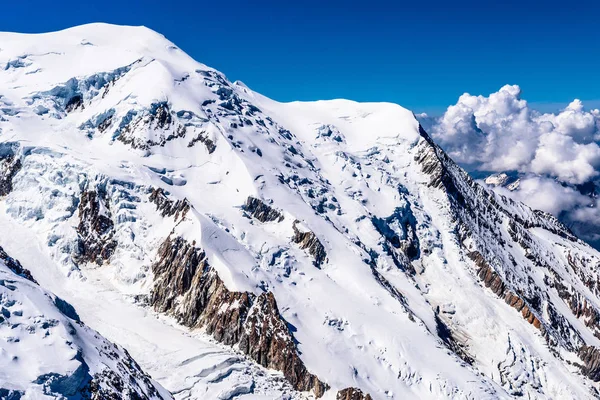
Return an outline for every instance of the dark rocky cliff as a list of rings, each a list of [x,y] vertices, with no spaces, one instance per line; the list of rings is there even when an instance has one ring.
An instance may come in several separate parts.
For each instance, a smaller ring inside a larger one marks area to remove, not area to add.
[[[234,346],[264,367],[282,371],[287,380],[299,391],[307,391],[312,390],[317,397],[321,397],[328,386],[308,371],[299,356],[294,339],[288,325],[279,312],[275,298],[272,293],[266,292],[256,295],[252,293],[230,291],[209,264],[205,252],[193,243],[189,243],[180,237],[168,237],[159,248],[157,260],[152,267],[155,278],[154,288],[151,295],[151,303],[157,311],[171,314],[181,323],[189,327],[196,328],[202,327],[217,340],[227,345]]]

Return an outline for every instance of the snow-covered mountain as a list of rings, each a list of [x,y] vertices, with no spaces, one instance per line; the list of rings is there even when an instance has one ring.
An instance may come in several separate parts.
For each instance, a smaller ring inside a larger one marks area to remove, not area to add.
[[[600,179],[589,180],[582,184],[575,184],[559,181],[558,179],[543,175],[512,171],[508,173],[502,172],[489,175],[482,181],[488,186],[499,193],[509,196],[516,200],[532,203],[551,211],[562,223],[566,225],[580,238],[596,249],[600,249],[600,235],[598,227],[598,219],[596,218],[598,197],[600,190]]]
[[[171,394],[151,380],[123,348],[110,342],[83,324],[76,311],[69,303],[39,287],[29,271],[0,248],[0,341],[0,399],[86,398],[103,399],[171,399]]]
[[[39,283],[73,305],[88,326],[127,349],[140,366],[176,398],[323,398],[327,399],[488,398],[598,398],[600,366],[600,253],[581,241],[552,216],[513,201],[478,185],[431,140],[410,111],[394,104],[333,101],[277,103],[195,61],[162,36],[145,28],[93,24],[41,35],[0,33],[0,245],[32,271]],[[0,387],[10,387],[12,377],[0,375]],[[0,348],[9,346],[3,335]]]
[[[434,140],[460,165],[467,169],[473,177],[481,178],[497,192],[522,202],[533,208],[549,212],[570,228],[576,235],[596,249],[600,249],[600,205],[598,195],[600,191],[600,110],[586,108],[581,100],[575,99],[564,108],[551,112],[541,112],[523,98],[521,87],[515,85],[505,85],[497,91],[486,96],[465,93],[438,118],[418,113],[417,118]]]

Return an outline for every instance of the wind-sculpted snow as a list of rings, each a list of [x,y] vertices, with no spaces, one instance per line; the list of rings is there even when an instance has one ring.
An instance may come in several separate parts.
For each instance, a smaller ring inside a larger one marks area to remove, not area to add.
[[[64,295],[90,325],[114,341],[126,343],[142,366],[178,398],[231,398],[248,396],[339,399],[472,398],[597,398],[600,360],[600,256],[553,217],[490,191],[476,183],[432,141],[411,112],[393,104],[334,101],[277,103],[193,60],[160,35],[146,29],[95,24],[44,35],[2,34],[1,70],[0,179],[4,192],[0,200],[1,244],[24,257],[42,261],[28,265],[36,279]]]
[[[7,399],[34,398],[65,399],[167,399],[172,397],[164,389],[150,379],[124,349],[108,341],[82,323],[73,307],[69,303],[39,287],[27,270],[23,269],[18,261],[11,258],[0,247],[0,397]]]

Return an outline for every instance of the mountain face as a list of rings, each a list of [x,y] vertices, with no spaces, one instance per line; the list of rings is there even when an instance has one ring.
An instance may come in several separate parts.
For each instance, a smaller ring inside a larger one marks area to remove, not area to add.
[[[172,398],[168,392],[150,379],[124,349],[110,342],[83,324],[74,308],[67,302],[40,288],[29,271],[0,248],[0,332],[2,345],[0,355],[0,398],[5,399],[37,398],[84,399],[146,399],[159,400]]]
[[[553,112],[540,112],[524,99],[522,89],[516,85],[505,85],[496,92],[477,96],[465,93],[439,117],[433,117],[426,114],[417,115],[418,120],[431,136],[448,154],[474,177],[482,179],[494,190],[515,200],[523,202],[533,208],[549,212],[570,228],[576,235],[596,249],[600,249],[598,192],[600,188],[599,172],[600,148],[597,141],[600,136],[600,110],[586,108],[581,100],[575,99],[565,107]]]
[[[531,209],[478,185],[433,142],[411,112],[393,104],[334,101],[277,103],[195,61],[162,36],[147,29],[94,24],[41,35],[0,33],[0,245],[30,269],[39,283],[70,303],[93,329],[127,349],[143,369],[177,398],[314,398],[354,400],[424,398],[599,398],[600,364],[600,255],[551,215]],[[0,388],[35,387],[35,379],[23,374],[0,375]],[[50,307],[35,313],[76,325]],[[8,348],[26,349],[2,336],[0,354]],[[56,369],[64,371],[81,359],[72,355]],[[42,351],[64,357],[73,349],[61,347]],[[13,274],[12,280],[41,292],[31,281]]]
[[[552,182],[548,187],[554,186],[558,187],[556,197],[561,197],[562,201],[556,202],[554,213],[560,221],[566,225],[580,238],[596,249],[600,249],[600,239],[596,219],[593,215],[596,209],[596,203],[600,189],[600,179],[590,179],[582,184],[576,184],[561,182],[554,178],[538,174],[512,172],[506,173],[497,173],[489,175],[483,180],[486,185],[502,194],[510,195],[514,198],[524,198],[532,191],[532,187],[538,186],[543,187],[548,182]],[[548,208],[553,208],[552,202],[547,201]],[[548,194],[540,194],[543,199]],[[574,206],[569,205],[574,202]]]

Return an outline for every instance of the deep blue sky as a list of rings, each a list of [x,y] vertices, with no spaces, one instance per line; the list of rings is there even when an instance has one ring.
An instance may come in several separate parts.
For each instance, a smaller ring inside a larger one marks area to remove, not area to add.
[[[507,83],[518,84],[523,88],[525,99],[547,110],[579,97],[588,105],[600,106],[600,6],[598,1],[572,1],[559,4],[510,0],[492,6],[483,1],[413,1],[409,4],[389,1],[288,1],[190,0],[169,1],[113,0],[68,0],[60,1],[24,0],[3,2],[0,11],[0,31],[39,32],[55,30],[90,22],[105,22],[133,25],[145,25],[161,33],[198,60],[224,72],[230,80],[240,79],[253,89],[281,101],[347,98],[363,101],[392,101],[419,112],[438,113],[464,92],[487,95]]]

